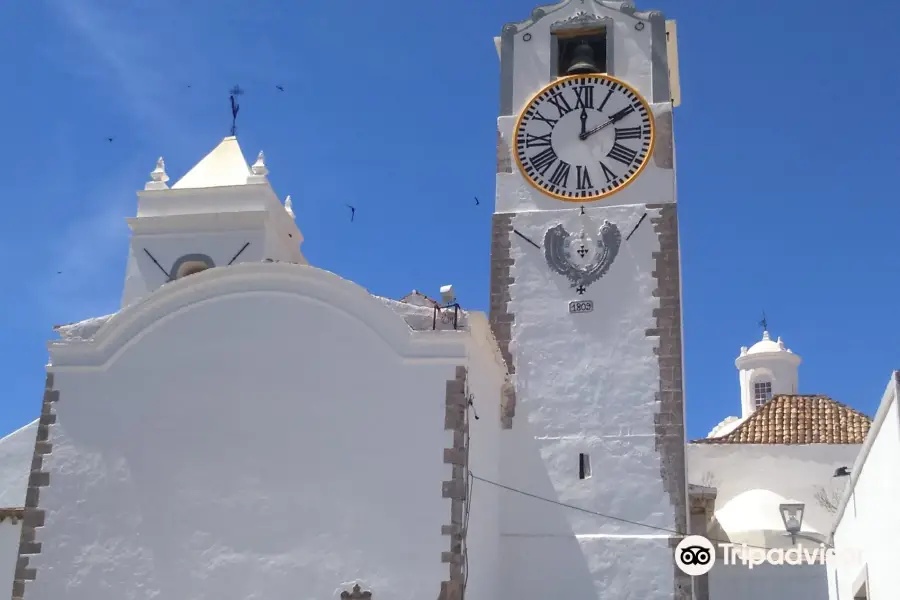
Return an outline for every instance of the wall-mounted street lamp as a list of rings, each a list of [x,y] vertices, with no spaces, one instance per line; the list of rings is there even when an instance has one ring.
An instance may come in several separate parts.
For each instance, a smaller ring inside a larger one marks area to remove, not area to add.
[[[779,510],[787,533],[791,538],[793,543],[795,543],[800,534],[805,507],[804,503],[786,503],[779,505]]]

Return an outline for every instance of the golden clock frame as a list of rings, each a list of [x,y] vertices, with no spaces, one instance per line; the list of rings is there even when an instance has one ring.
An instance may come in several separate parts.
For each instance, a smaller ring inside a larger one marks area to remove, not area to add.
[[[651,106],[639,91],[633,86],[618,78],[602,73],[592,73],[588,74],[576,74],[558,78],[541,88],[531,96],[519,113],[513,133],[510,149],[522,176],[531,186],[544,195],[566,202],[582,204],[596,202],[607,198],[625,189],[639,176],[651,161],[656,142],[656,133],[655,118]],[[516,142],[525,112],[535,99],[546,91],[567,81],[584,79],[590,77],[604,79],[619,84],[633,93],[646,110],[650,120],[650,144],[644,159],[635,173],[634,173],[620,185],[612,190],[595,196],[588,196],[580,198],[571,198],[551,192],[540,186],[527,174],[518,152]]]

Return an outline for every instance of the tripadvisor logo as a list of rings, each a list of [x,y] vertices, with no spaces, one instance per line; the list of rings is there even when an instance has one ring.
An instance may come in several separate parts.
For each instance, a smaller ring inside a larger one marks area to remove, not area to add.
[[[682,539],[675,549],[675,559],[676,565],[681,571],[690,576],[700,576],[709,572],[715,564],[715,547],[708,539],[702,536],[691,535]]]
[[[804,565],[824,565],[829,560],[835,557],[834,548],[828,548],[823,544],[809,548],[805,547],[777,548],[767,549],[754,547],[744,544],[720,543],[722,562],[726,565],[742,564],[749,569],[765,564],[797,566]],[[676,566],[684,573],[691,576],[700,576],[710,572],[716,561],[716,548],[712,542],[705,537],[693,535],[683,538],[674,551]]]

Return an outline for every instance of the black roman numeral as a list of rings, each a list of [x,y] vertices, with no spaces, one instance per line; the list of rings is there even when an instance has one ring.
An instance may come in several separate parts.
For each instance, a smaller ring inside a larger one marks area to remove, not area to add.
[[[564,97],[562,92],[559,92],[549,98],[548,101],[555,106],[559,113],[560,118],[564,116],[573,110]]]
[[[578,189],[581,190],[592,188],[592,183],[587,168],[578,164],[576,167],[576,184]]]
[[[642,138],[642,129],[641,126],[635,127],[615,128],[615,140],[638,139]]]
[[[630,165],[636,157],[637,152],[619,144],[620,143],[614,143],[613,147],[607,155],[608,157],[618,161],[626,165]]]
[[[576,109],[583,108],[593,108],[594,100],[594,87],[591,85],[582,85],[575,88],[576,100]]]
[[[607,184],[619,177],[609,169],[602,161],[598,161],[603,173],[606,178]]]
[[[534,135],[526,132],[525,148],[547,146],[551,145],[551,133],[543,135]]]
[[[605,97],[601,103],[598,108],[598,110],[603,110],[606,104],[612,95],[614,90],[610,89],[609,89],[606,96]]]
[[[548,124],[552,129],[559,120],[546,118],[539,111],[535,111],[533,119],[535,120],[542,121]]]
[[[541,175],[545,175],[550,166],[558,159],[552,147],[550,147],[529,158],[531,164]]]
[[[551,184],[565,188],[567,187],[568,178],[571,166],[566,162],[561,160],[550,177],[549,180]]]

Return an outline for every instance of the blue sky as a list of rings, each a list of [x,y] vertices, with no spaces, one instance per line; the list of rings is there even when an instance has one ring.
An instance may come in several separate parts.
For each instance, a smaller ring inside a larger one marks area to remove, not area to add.
[[[230,121],[227,91],[237,83],[245,90],[237,135],[249,160],[263,148],[276,192],[292,195],[307,259],[383,295],[399,297],[414,288],[436,295],[440,285],[453,282],[464,307],[487,310],[491,201],[493,197],[499,64],[491,41],[505,22],[527,18],[535,0],[477,2],[302,2],[37,0],[0,6],[0,49],[7,58],[0,110],[4,118],[0,158],[5,171],[0,241],[6,272],[0,315],[1,435],[37,416],[52,325],[115,311],[120,299],[127,248],[126,216],[135,214],[136,195],[161,154],[175,180],[227,135]],[[641,9],[657,8],[678,21],[683,104],[676,112],[689,437],[698,437],[738,409],[737,352],[758,339],[760,311],[766,310],[772,331],[802,357],[800,392],[827,394],[872,415],[893,369],[899,368],[895,237],[900,216],[896,189],[898,120],[893,106],[900,95],[892,23],[900,22],[898,4],[884,0],[860,8],[839,2],[766,0],[714,5],[657,0]],[[358,207],[356,222],[349,223],[345,201]]]

